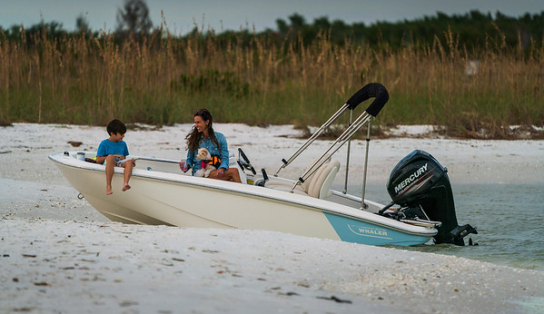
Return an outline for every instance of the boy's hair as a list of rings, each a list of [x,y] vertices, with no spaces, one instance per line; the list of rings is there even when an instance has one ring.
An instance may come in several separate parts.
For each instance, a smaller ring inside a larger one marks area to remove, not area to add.
[[[108,135],[111,135],[112,133],[119,134],[117,133],[124,134],[125,134],[127,129],[124,123],[117,119],[113,119],[115,120],[110,121],[108,125],[107,124],[107,129]]]

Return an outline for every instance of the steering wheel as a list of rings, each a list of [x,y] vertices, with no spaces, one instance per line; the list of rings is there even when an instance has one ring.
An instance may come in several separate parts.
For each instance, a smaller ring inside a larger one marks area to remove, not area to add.
[[[246,169],[252,172],[254,176],[255,174],[256,176],[256,171],[245,154],[241,148],[238,148],[239,154],[238,164],[240,165],[242,169]]]

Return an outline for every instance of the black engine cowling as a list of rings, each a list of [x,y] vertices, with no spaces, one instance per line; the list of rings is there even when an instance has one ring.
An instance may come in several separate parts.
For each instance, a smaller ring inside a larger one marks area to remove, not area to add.
[[[469,225],[459,226],[457,220],[452,190],[447,171],[433,156],[423,150],[415,150],[400,161],[391,172],[387,185],[387,190],[393,201],[391,205],[398,204],[401,208],[396,212],[411,220],[415,218],[442,222],[438,229],[438,233],[435,237],[435,243],[453,243],[457,245],[464,245],[464,237],[471,233],[477,233],[476,229]]]

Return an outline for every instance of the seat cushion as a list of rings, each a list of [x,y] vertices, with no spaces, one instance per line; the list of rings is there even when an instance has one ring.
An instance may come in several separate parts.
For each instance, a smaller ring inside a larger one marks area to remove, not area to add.
[[[331,193],[330,189],[341,164],[336,160],[334,160],[329,163],[322,165],[315,174],[310,184],[307,192],[310,196],[323,199],[329,197]]]

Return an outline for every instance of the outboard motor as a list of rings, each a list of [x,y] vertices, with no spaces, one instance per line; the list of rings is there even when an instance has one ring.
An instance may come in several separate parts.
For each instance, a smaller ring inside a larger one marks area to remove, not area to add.
[[[463,246],[465,236],[471,233],[477,234],[476,229],[469,225],[459,226],[457,221],[452,191],[447,171],[433,156],[423,150],[415,150],[400,161],[392,171],[387,184],[387,190],[393,201],[385,208],[381,210],[380,214],[393,205],[398,204],[401,208],[393,214],[408,219],[418,219],[438,221],[442,224],[437,228],[438,232],[434,238],[436,243],[452,243]]]

